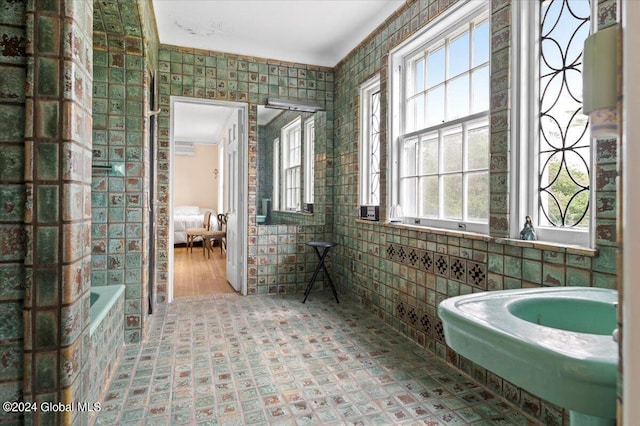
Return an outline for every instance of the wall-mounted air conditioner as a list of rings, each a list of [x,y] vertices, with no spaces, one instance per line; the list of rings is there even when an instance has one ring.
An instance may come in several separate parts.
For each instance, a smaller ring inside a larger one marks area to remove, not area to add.
[[[175,155],[178,156],[194,156],[194,144],[190,143],[185,143],[177,142],[175,145]]]

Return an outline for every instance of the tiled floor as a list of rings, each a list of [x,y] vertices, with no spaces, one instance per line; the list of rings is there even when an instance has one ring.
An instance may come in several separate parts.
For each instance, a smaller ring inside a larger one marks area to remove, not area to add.
[[[103,397],[102,410],[94,422],[98,425],[192,425],[267,425],[342,424],[369,425],[411,424],[444,425],[526,425],[532,423],[503,401],[450,369],[440,360],[393,330],[384,323],[345,300],[338,305],[330,294],[313,293],[305,305],[301,303],[301,295],[243,297],[235,295],[215,296],[197,299],[179,299],[159,310],[152,323],[148,340],[142,344],[126,347],[112,382]]]

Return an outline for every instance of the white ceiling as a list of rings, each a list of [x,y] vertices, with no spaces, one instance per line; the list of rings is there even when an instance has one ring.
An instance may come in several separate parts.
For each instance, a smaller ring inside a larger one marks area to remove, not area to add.
[[[217,105],[178,101],[174,103],[173,116],[174,120],[173,137],[176,142],[201,143],[218,143],[224,129],[224,126],[230,117],[235,108],[226,107]]]
[[[406,0],[153,0],[157,24],[161,43],[237,54],[304,64],[333,67],[398,8],[404,4]]]
[[[333,67],[405,2],[405,0],[153,0],[154,9],[161,43],[277,60],[295,63]],[[175,107],[174,140],[195,143],[217,143],[233,108],[182,102],[176,102]],[[269,121],[271,118],[263,118],[261,109],[260,122]]]

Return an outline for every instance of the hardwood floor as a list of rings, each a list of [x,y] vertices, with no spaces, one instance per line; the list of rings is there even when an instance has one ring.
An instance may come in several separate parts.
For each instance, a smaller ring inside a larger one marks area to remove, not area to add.
[[[210,258],[203,254],[203,250],[201,246],[197,246],[193,248],[193,252],[188,252],[186,247],[179,246],[174,248],[174,297],[195,297],[207,295],[227,293],[235,293],[235,291],[226,279],[226,255],[220,253],[219,247],[215,247],[211,254]]]

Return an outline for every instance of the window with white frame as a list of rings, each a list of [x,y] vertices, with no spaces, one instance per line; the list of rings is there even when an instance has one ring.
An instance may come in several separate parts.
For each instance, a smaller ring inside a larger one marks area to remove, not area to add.
[[[305,142],[304,151],[304,203],[311,206],[314,202],[314,177],[315,169],[314,165],[315,155],[314,157],[315,149],[315,121],[313,117],[306,120],[304,126],[304,138]]]
[[[272,204],[272,208],[278,210],[281,208],[280,203],[280,169],[281,171],[280,162],[280,139],[276,137],[273,141],[273,179],[272,186],[273,184]],[[267,214],[264,211],[263,214]]]
[[[376,76],[365,83],[360,87],[360,108],[361,114],[360,121],[361,125],[360,142],[359,173],[360,187],[360,206],[379,206],[380,202],[380,153],[381,149],[380,140],[380,120],[381,116],[380,103],[380,77]]]
[[[284,204],[282,207],[286,210],[297,211],[301,210],[302,182],[302,152],[301,129],[301,119],[299,117],[282,128],[281,134],[282,148],[282,191]]]
[[[582,54],[584,42],[591,32],[593,7],[597,7],[596,1],[582,0],[539,0],[534,2],[518,2],[515,9],[520,48],[516,54],[519,82],[513,86],[517,92],[514,122],[519,124],[513,139],[521,142],[516,160],[519,169],[513,169],[521,179],[518,200],[514,205],[514,215],[519,218],[531,215],[535,227],[537,240],[592,246],[592,228],[591,211],[593,203],[592,178],[592,145],[588,117],[582,114]],[[517,239],[522,223],[516,223],[511,232]]]
[[[489,3],[476,1],[463,4],[428,26],[420,33],[393,51],[391,57],[391,121],[392,143],[390,153],[391,180],[390,199],[392,218],[408,223],[488,233],[489,202],[489,93],[490,85],[489,68],[490,48]]]

